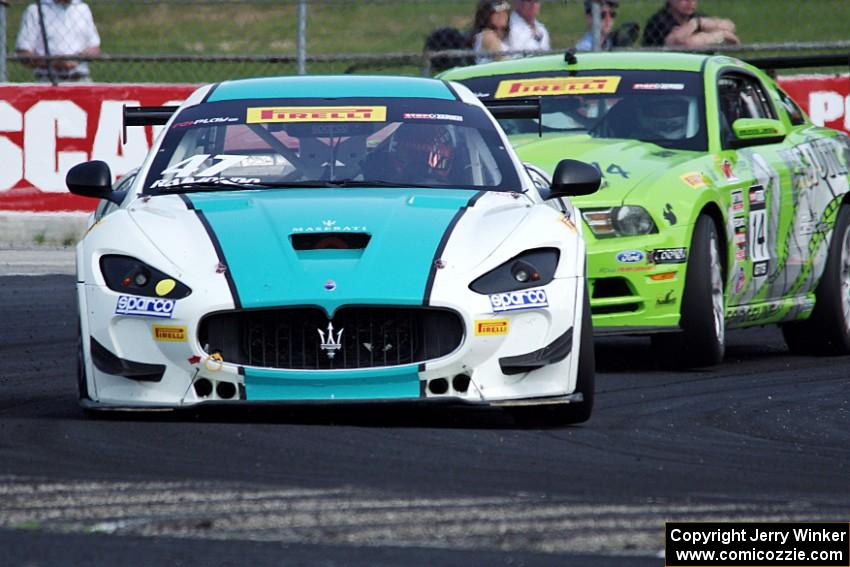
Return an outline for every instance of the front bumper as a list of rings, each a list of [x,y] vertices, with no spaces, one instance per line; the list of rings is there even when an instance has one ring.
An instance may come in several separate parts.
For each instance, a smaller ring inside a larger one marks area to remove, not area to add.
[[[664,250],[687,249],[689,244],[690,227],[679,226],[666,229],[660,233],[633,237],[617,237],[602,239],[587,238],[587,274],[595,334],[639,334],[674,331],[679,328],[681,304],[684,289],[687,261],[664,263],[652,262],[655,251]]]
[[[583,281],[577,277],[553,280],[545,289],[551,299],[547,308],[493,313],[488,297],[470,292],[452,301],[432,301],[432,306],[452,309],[462,315],[466,334],[459,348],[446,356],[420,364],[363,369],[313,371],[260,368],[230,363],[210,355],[198,341],[199,322],[206,313],[233,308],[224,301],[212,301],[199,291],[176,303],[171,319],[119,315],[115,313],[118,294],[102,286],[80,284],[80,294],[84,294],[89,335],[86,362],[92,408],[174,408],[201,404],[270,402],[293,403],[323,403],[406,402],[438,399],[480,404],[567,396],[574,390],[577,343],[564,348],[564,357],[545,357],[544,364],[507,374],[499,362],[537,353],[570,331],[570,339],[578,341],[575,306]],[[140,379],[124,369],[139,369],[131,362],[165,368],[157,380]],[[99,353],[100,360],[109,359],[112,366],[94,363],[91,345],[94,341],[110,354]],[[478,324],[504,324],[505,332],[478,333]]]

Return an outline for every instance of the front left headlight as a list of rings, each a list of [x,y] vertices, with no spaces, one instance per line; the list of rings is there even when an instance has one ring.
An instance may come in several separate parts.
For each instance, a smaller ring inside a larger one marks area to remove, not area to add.
[[[553,280],[558,263],[560,252],[557,248],[539,248],[525,251],[476,279],[469,286],[471,290],[481,294],[499,293],[519,290],[541,286],[549,283]]]
[[[624,206],[601,209],[588,209],[582,210],[582,215],[588,227],[597,238],[620,236],[632,236],[657,233],[657,228],[651,216],[643,207],[634,205],[624,205]]]
[[[191,294],[191,288],[161,271],[148,265],[141,261],[130,256],[118,255],[105,255],[100,258],[100,268],[105,281],[108,288],[116,292],[151,297],[160,297],[172,299],[181,299]]]

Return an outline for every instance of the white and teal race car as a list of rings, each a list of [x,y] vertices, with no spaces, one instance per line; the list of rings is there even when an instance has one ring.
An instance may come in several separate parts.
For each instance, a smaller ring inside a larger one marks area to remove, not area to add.
[[[70,171],[66,180],[72,193],[104,199],[77,250],[77,285],[80,317],[79,392],[82,405],[89,409],[174,408],[213,403],[289,402],[306,403],[442,401],[511,406],[561,422],[582,422],[591,415],[594,378],[592,334],[584,276],[584,242],[568,197],[597,190],[601,178],[592,166],[565,159],[550,186],[524,169],[497,123],[467,88],[445,81],[412,78],[294,77],[233,81],[201,87],[179,108],[128,108],[125,124],[166,124],[137,174],[116,186],[104,162],[82,163]]]
[[[595,333],[650,335],[659,361],[691,366],[712,365],[723,360],[726,330],[779,323],[790,350],[802,353],[849,354],[850,342],[850,141],[846,134],[814,125],[796,103],[763,71],[737,59],[720,55],[633,52],[546,56],[448,70],[441,78],[463,82],[497,114],[520,158],[551,174],[561,159],[572,158],[594,164],[604,177],[600,191],[574,200],[587,237],[587,273]]]

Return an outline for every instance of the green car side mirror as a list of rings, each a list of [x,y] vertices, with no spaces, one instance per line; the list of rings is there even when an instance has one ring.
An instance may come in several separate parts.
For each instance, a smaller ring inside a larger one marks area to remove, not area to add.
[[[732,128],[734,136],[730,141],[730,145],[735,148],[771,143],[777,143],[783,141],[787,133],[785,126],[781,121],[773,119],[759,118],[741,118],[734,121]]]

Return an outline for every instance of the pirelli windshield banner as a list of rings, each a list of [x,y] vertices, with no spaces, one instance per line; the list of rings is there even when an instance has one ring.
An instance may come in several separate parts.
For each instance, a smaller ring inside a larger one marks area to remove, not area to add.
[[[588,76],[572,77],[549,77],[530,79],[512,79],[500,81],[493,98],[497,99],[537,96],[600,94],[611,94],[615,93],[622,77],[616,76]]]
[[[356,106],[341,106],[327,105],[325,106],[289,106],[251,107],[247,109],[246,123],[250,124],[263,123],[291,123],[342,122],[385,122],[387,114],[385,106],[360,105]]]
[[[850,523],[840,522],[805,523],[787,522],[692,522],[668,522],[665,531],[665,567],[751,567],[793,566],[802,567],[850,567]]]

